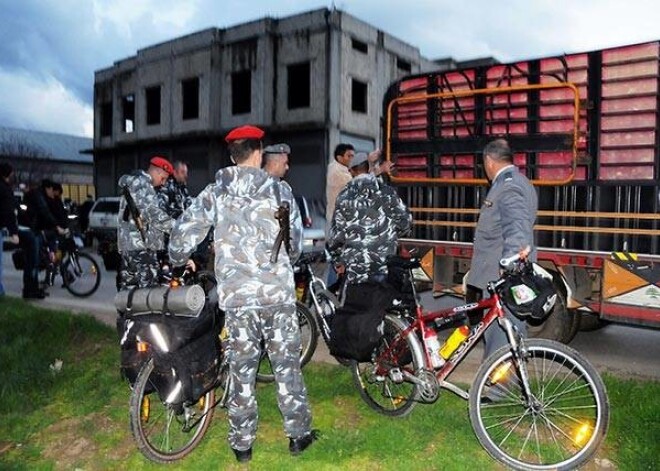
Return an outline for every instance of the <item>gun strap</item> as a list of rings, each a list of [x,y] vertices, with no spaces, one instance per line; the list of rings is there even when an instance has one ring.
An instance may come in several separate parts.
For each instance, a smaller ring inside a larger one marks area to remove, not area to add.
[[[138,286],[132,286],[129,290],[127,297],[127,301],[126,312],[127,315],[131,313],[132,309],[133,299],[135,293],[138,288]]]

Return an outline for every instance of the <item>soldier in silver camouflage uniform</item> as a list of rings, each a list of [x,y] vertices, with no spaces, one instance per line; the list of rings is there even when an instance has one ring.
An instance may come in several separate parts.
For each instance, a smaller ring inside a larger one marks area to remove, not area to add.
[[[230,363],[231,384],[228,403],[229,443],[239,461],[251,460],[252,445],[256,437],[258,413],[255,391],[255,383],[263,339],[272,366],[277,386],[278,405],[283,417],[285,434],[290,438],[289,448],[293,455],[300,453],[317,437],[311,429],[311,413],[300,366],[301,338],[296,310],[292,263],[299,255],[302,247],[302,221],[289,185],[271,177],[261,169],[261,130],[252,126],[242,126],[231,131],[226,138],[232,159],[238,165],[218,170],[215,181],[202,191],[176,222],[171,235],[169,251],[170,260],[174,266],[180,266],[206,234],[210,227],[214,226],[215,269],[220,309],[224,309],[229,338],[225,350]],[[280,227],[274,215],[282,201],[290,203],[291,254],[282,246],[276,262],[270,261]]]
[[[173,173],[160,188],[158,188],[157,194],[162,208],[174,219],[178,218],[185,208],[191,205],[192,199],[187,188],[188,168],[186,163],[181,161],[176,161],[172,164],[174,169]]]
[[[366,153],[358,153],[350,160],[349,169],[354,177],[343,189],[338,196],[327,243],[335,263],[346,271],[346,284],[356,284],[368,281],[384,281],[387,271],[386,260],[388,256],[396,253],[398,237],[409,231],[412,221],[411,214],[393,188],[380,181],[373,173],[369,173],[369,162]]]
[[[157,251],[164,249],[164,237],[171,229],[173,221],[169,215],[161,209],[155,188],[163,184],[172,171],[172,164],[164,158],[156,156],[150,160],[150,166],[146,172],[141,170],[121,177],[119,181],[119,190],[122,195],[123,188],[127,187],[137,207],[144,225],[144,241],[132,216],[126,212],[127,203],[125,198],[121,197],[118,218],[118,250],[121,255],[122,265],[120,269],[120,289],[125,289],[132,286],[145,287],[152,285],[157,281],[158,267]]]

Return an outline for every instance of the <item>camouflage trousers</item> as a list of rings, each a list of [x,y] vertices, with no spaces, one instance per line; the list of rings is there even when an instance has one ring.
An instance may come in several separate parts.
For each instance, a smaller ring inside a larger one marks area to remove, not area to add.
[[[156,251],[142,250],[137,250],[121,254],[120,280],[119,281],[120,289],[124,289],[135,286],[142,288],[156,284],[158,277],[159,263]]]
[[[229,434],[228,439],[231,447],[238,450],[245,450],[251,447],[256,437],[258,418],[258,408],[255,393],[256,375],[261,353],[261,343],[262,339],[269,357],[275,378],[278,405],[283,418],[285,434],[291,438],[299,438],[309,433],[311,429],[311,413],[300,365],[301,339],[295,304],[254,308],[227,309],[225,319],[229,338],[226,351],[230,363],[231,385],[228,404]]]

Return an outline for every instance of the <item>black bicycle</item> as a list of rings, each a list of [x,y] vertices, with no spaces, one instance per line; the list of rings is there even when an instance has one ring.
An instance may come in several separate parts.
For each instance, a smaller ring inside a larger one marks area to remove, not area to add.
[[[230,375],[228,362],[223,350],[221,341],[224,334],[222,328],[223,314],[217,307],[217,301],[213,300],[216,285],[214,274],[207,272],[201,272],[192,276],[189,280],[174,278],[172,284],[196,284],[202,286],[206,295],[204,311],[200,316],[207,316],[198,323],[193,319],[177,319],[163,314],[132,315],[130,321],[139,322],[143,317],[141,334],[134,344],[137,353],[141,354],[144,362],[132,386],[129,409],[131,431],[141,453],[149,460],[160,463],[169,463],[182,459],[194,450],[208,430],[216,407],[225,407],[228,396]],[[207,333],[209,342],[204,341],[205,349],[200,354],[199,349],[191,348],[192,342],[178,348],[174,346],[182,326],[190,328],[191,323],[196,323],[196,331],[201,326]],[[175,374],[177,361],[167,360],[172,352],[190,364],[203,365],[188,379]],[[186,387],[192,388],[193,394],[186,398]]]
[[[91,295],[98,289],[101,279],[101,273],[97,262],[88,254],[81,251],[84,245],[81,237],[68,230],[65,235],[59,237],[51,244],[47,243],[43,244],[41,265],[45,272],[44,283],[48,286],[54,286],[58,274],[62,277],[63,287],[73,295],[79,297],[86,297]]]

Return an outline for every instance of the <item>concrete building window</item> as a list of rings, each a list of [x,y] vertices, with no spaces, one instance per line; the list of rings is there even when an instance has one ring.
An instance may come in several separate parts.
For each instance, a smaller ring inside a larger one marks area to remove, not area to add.
[[[160,112],[161,110],[161,86],[153,86],[145,89],[146,105],[146,125],[156,125],[160,124],[161,120]]]
[[[310,106],[310,62],[304,62],[302,63],[294,64],[287,66],[287,91],[288,95],[287,99],[288,109],[306,108]]]
[[[101,104],[100,117],[100,135],[104,137],[112,135],[112,129],[113,111],[112,102],[106,102]]]
[[[352,111],[362,113],[368,113],[367,101],[368,93],[367,94],[368,88],[367,83],[354,79],[352,79],[352,86],[351,107]]]
[[[251,70],[246,70],[244,71],[232,73],[231,78],[232,100],[232,114],[235,115],[249,113],[251,112]]]
[[[352,46],[353,49],[364,54],[368,54],[368,44],[359,40],[352,38],[351,42]]]
[[[134,133],[135,115],[135,94],[130,94],[122,97],[122,128],[123,132],[128,133]]]
[[[401,71],[406,72],[404,73],[409,73],[412,71],[412,67],[411,63],[403,59],[397,57],[396,62],[397,68]]]
[[[194,77],[181,81],[182,103],[182,120],[197,119],[199,116],[199,77]]]

